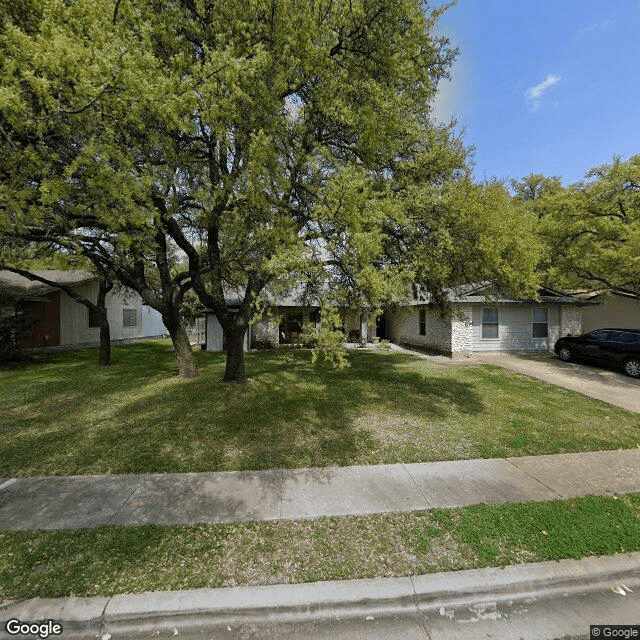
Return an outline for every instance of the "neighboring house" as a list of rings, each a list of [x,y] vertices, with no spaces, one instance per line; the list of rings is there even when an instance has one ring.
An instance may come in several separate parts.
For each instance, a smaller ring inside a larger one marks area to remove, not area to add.
[[[452,319],[442,320],[426,297],[416,299],[403,307],[384,313],[384,335],[393,342],[427,348],[455,357],[466,356],[481,352],[551,352],[558,337],[581,332],[581,318],[582,306],[586,303],[576,298],[546,289],[542,290],[539,301],[510,299],[505,297],[486,297],[482,287],[476,285],[456,294],[449,293],[453,311]]]
[[[630,294],[618,294],[604,291],[599,291],[583,294],[576,294],[581,298],[589,301],[594,304],[584,307],[582,315],[582,330],[586,332],[597,329],[606,328],[640,329],[640,300]]]
[[[21,343],[21,347],[31,351],[54,351],[99,346],[99,328],[88,308],[72,299],[62,290],[5,270],[0,270],[0,287],[11,297],[22,301],[25,312],[30,314],[35,322],[28,335]],[[117,284],[107,295],[106,304],[112,343],[135,341],[142,339],[163,336],[167,333],[158,312],[143,304],[138,294]],[[68,271],[50,269],[34,273],[54,282],[71,286],[84,297],[92,301],[97,300],[98,278],[93,272],[80,270]]]

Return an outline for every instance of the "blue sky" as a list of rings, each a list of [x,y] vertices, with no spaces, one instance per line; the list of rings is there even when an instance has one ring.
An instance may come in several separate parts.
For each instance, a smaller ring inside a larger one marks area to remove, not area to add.
[[[531,173],[559,176],[564,184],[576,183],[591,168],[611,161],[615,153],[627,158],[640,152],[640,0],[460,0],[440,19],[439,28],[461,52],[452,70],[452,82],[443,81],[436,103],[436,115],[445,121],[455,114],[460,125],[466,127],[465,143],[475,147],[475,178],[521,178]]]

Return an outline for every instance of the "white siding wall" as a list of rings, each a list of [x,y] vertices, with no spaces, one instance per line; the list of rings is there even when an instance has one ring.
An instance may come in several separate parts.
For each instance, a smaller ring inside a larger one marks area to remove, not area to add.
[[[482,311],[483,305],[474,304],[472,312],[473,324],[472,330],[473,352],[494,351],[513,351],[548,352],[553,350],[554,343],[560,336],[560,305],[503,304],[497,305],[498,311],[498,339],[482,339]],[[532,338],[532,311],[533,307],[544,307],[548,309],[548,338]]]
[[[146,305],[142,304],[141,309],[141,336],[150,337],[167,335],[168,331],[164,325],[160,313],[154,309]]]
[[[451,353],[452,345],[452,328],[451,323],[444,322],[439,318],[427,311],[426,316],[426,335],[419,335],[419,307],[410,307],[386,313],[389,339],[394,342],[432,348],[447,353]]]
[[[106,303],[111,339],[115,341],[162,335],[166,332],[158,312],[152,309],[145,307],[143,323],[142,303],[139,295],[129,290],[116,289],[107,294]],[[71,298],[64,292],[60,290],[60,345],[88,345],[99,344],[99,328],[95,327],[89,328],[89,309]],[[74,285],[74,289],[91,301],[96,301],[98,292],[98,282],[95,280]],[[131,308],[136,310],[136,326],[123,326],[123,308]]]
[[[360,330],[361,340],[366,342],[370,341],[370,336],[369,329],[368,318],[366,314],[362,313],[360,316]]]
[[[213,313],[207,313],[206,318],[206,351],[219,352],[223,350],[223,333],[221,325]]]
[[[219,352],[223,351],[223,331],[221,326],[214,313],[210,312],[206,314],[206,351],[215,352]],[[247,351],[251,326],[245,334],[244,343],[244,349]]]

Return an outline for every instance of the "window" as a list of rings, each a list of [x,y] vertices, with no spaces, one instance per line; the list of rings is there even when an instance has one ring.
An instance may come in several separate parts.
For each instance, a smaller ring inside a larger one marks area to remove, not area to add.
[[[419,312],[419,335],[424,336],[426,336],[426,310],[424,309],[420,309]]]
[[[130,326],[137,326],[137,309],[131,309],[123,308],[123,327]]]
[[[532,338],[548,338],[548,309],[543,307],[534,307],[532,315]]]
[[[499,335],[498,324],[498,309],[494,307],[486,307],[482,309],[483,314],[482,317],[482,339],[498,339]]]
[[[91,328],[96,328],[100,326],[98,320],[98,315],[95,309],[89,308],[88,311],[89,311],[88,318],[88,327]]]

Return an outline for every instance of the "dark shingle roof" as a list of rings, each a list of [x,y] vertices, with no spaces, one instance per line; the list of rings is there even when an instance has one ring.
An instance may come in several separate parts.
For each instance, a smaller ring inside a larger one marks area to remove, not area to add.
[[[0,270],[0,287],[12,295],[17,296],[38,296],[54,290],[56,288],[36,280],[31,280],[23,276],[7,270]],[[97,277],[94,273],[86,270],[72,270],[68,271],[52,269],[40,270],[31,272],[34,274],[56,283],[72,285],[91,280]]]

